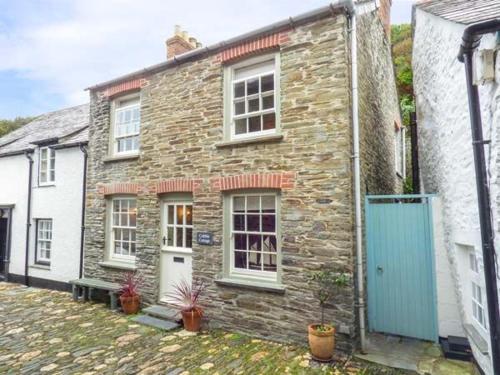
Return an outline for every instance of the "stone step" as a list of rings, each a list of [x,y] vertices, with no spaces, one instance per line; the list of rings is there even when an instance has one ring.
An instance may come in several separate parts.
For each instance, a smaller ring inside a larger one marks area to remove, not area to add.
[[[167,331],[175,329],[179,327],[181,327],[177,323],[170,321],[161,319],[147,315],[140,315],[138,316],[133,318],[132,320],[137,323]]]
[[[171,321],[175,322],[181,318],[180,314],[177,310],[164,306],[156,305],[152,305],[142,310],[142,313],[153,317]]]

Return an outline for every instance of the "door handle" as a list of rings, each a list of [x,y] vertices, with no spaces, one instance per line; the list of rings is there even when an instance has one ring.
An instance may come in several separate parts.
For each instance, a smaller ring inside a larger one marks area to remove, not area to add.
[[[379,265],[377,265],[377,270],[379,273],[383,273],[384,271],[383,267]]]

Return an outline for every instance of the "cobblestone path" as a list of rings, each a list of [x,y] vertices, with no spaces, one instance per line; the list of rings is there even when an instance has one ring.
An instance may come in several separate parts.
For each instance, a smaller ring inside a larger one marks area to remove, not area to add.
[[[124,315],[109,310],[104,304],[92,303],[77,303],[72,301],[70,294],[26,287],[14,284],[0,283],[0,374],[167,374],[171,375],[206,374],[397,374],[394,370],[376,367],[368,368],[344,358],[334,367],[317,364],[310,359],[306,348],[252,339],[245,336],[217,331],[196,335],[181,330],[166,332],[135,324]]]

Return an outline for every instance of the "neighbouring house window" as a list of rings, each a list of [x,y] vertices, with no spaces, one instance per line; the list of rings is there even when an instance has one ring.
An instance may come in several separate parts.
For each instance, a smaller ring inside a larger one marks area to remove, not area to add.
[[[47,147],[43,147],[39,149],[39,184],[42,185],[51,184],[55,182],[55,150],[51,148]]]
[[[164,235],[164,245],[171,248],[177,248],[190,249],[192,248],[193,228],[192,203],[184,202],[168,202],[166,205],[166,231]]]
[[[475,319],[482,327],[486,328],[485,314],[484,309],[482,295],[482,288],[474,282],[472,282],[472,307],[473,315]]]
[[[274,54],[243,61],[227,68],[225,77],[228,81],[225,86],[226,90],[226,116],[230,119],[226,120],[227,128],[226,132],[231,140],[273,134],[277,132],[277,126],[279,118],[279,109],[278,55]]]
[[[472,315],[475,320],[479,325],[485,329],[487,328],[484,305],[483,302],[483,291],[480,285],[479,280],[479,266],[477,258],[474,252],[472,250],[469,254],[469,261],[471,281],[471,295],[472,311]]]
[[[112,259],[127,261],[134,261],[136,252],[136,233],[137,221],[136,223],[137,214],[136,199],[120,197],[121,198],[113,198],[111,202],[111,221],[109,237],[110,239],[110,250]]]
[[[114,123],[113,132],[114,143],[113,145],[114,153],[120,155],[125,154],[134,154],[138,153],[139,149],[140,119],[140,99],[137,95],[135,96],[114,100],[114,110],[113,119]]]
[[[278,211],[278,194],[270,193],[268,194],[235,194],[230,196],[230,260],[230,273],[234,276],[250,276],[277,281],[279,240],[278,235],[279,218]]]
[[[404,178],[405,176],[405,128],[396,126],[395,137],[395,163],[396,171],[400,176]]]
[[[52,245],[52,230],[53,228],[51,219],[38,219],[36,222],[36,227],[37,241],[36,239],[35,263],[50,264]]]

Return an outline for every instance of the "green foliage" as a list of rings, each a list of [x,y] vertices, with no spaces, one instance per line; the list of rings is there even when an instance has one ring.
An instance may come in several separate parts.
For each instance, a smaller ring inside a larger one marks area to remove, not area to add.
[[[391,28],[391,37],[393,61],[395,71],[397,88],[400,99],[400,103],[404,125],[407,126],[410,124],[410,113],[415,111],[415,107],[413,95],[412,53],[412,32],[410,24],[402,24],[400,25],[393,25]]]
[[[412,178],[410,177],[408,177],[404,179],[403,184],[403,190],[404,194],[411,194],[414,192],[413,189],[413,185]]]
[[[320,303],[321,311],[321,326],[324,326],[324,305],[331,300],[338,289],[346,286],[349,284],[350,278],[347,274],[333,271],[335,270],[327,269],[325,270],[309,272],[308,277],[309,283],[315,287],[315,295]]]
[[[17,117],[13,120],[4,120],[0,119],[0,137],[1,137],[12,131],[17,129],[26,124],[32,121],[34,119],[31,117]]]

